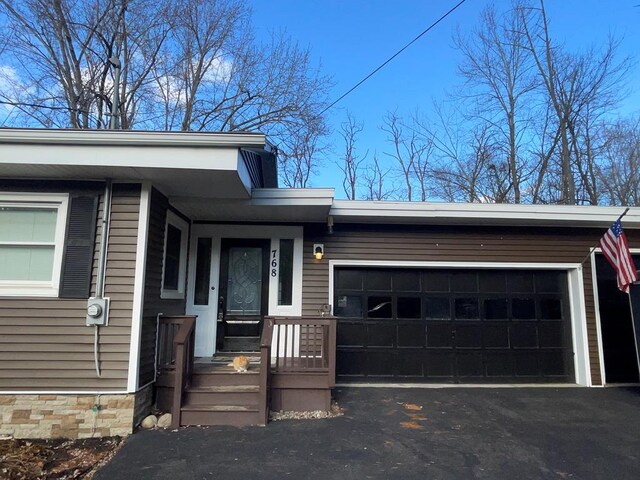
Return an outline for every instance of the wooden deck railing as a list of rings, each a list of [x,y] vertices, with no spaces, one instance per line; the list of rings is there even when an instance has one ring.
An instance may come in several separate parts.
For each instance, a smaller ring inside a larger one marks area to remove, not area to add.
[[[273,331],[271,348],[272,364],[272,372],[277,373],[306,373],[327,374],[331,386],[335,385],[336,326],[336,320],[331,317],[268,317],[265,321],[265,327],[268,321]]]
[[[264,420],[264,425],[268,424],[270,391],[270,382],[271,368],[270,370],[272,340],[274,323],[272,318],[265,318],[261,337],[260,356],[260,393],[259,408],[260,418]]]
[[[173,399],[171,411],[172,417],[172,428],[178,428],[180,424],[181,406],[184,389],[190,380],[193,369],[195,337],[195,328],[196,316],[160,316],[158,324],[158,372],[167,373],[173,371]]]

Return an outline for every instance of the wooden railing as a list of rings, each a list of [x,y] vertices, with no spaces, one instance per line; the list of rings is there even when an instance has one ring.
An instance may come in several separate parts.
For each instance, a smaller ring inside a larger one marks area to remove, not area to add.
[[[274,373],[303,373],[327,374],[331,386],[335,385],[336,326],[336,318],[328,317],[299,317],[295,318],[283,317],[272,317],[265,320],[265,327],[268,321],[273,332],[271,343],[272,369]]]
[[[260,386],[260,391],[259,410],[260,418],[264,420],[264,425],[268,424],[270,392],[270,379],[271,371],[270,367],[271,359],[271,344],[272,340],[274,323],[272,318],[265,318],[261,337],[260,354],[260,374],[259,378]]]
[[[158,359],[157,364],[158,372],[165,373],[173,372],[173,399],[171,411],[172,417],[172,428],[180,427],[181,404],[184,390],[190,380],[193,369],[195,337],[195,328],[196,316],[160,316],[158,323]]]

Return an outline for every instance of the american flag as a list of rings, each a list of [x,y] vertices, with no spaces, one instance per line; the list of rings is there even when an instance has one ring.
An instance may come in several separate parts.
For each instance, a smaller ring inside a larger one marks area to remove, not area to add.
[[[630,253],[626,236],[622,227],[621,220],[616,220],[601,239],[599,243],[603,253],[616,272],[618,288],[625,293],[629,293],[629,285],[635,282],[638,278],[637,271]]]

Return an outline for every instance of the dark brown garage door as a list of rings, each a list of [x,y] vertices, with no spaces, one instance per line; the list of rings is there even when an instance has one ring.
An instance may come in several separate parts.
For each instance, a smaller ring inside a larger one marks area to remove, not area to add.
[[[338,317],[337,375],[340,382],[404,382],[513,383],[574,382],[572,342],[566,271],[403,269],[338,268],[335,272],[334,314]]]

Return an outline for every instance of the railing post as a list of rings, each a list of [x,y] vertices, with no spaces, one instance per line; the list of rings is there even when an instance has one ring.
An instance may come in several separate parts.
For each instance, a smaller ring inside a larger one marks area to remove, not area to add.
[[[327,344],[328,344],[328,349],[327,353],[328,359],[328,364],[329,384],[331,387],[335,386],[336,368],[336,344],[337,326],[337,322],[335,318],[330,318],[329,321],[328,336],[329,336]]]
[[[184,343],[178,343],[176,350],[176,367],[174,371],[174,386],[172,408],[172,419],[171,428],[175,429],[180,427],[181,406],[183,391],[185,351],[185,347]]]

